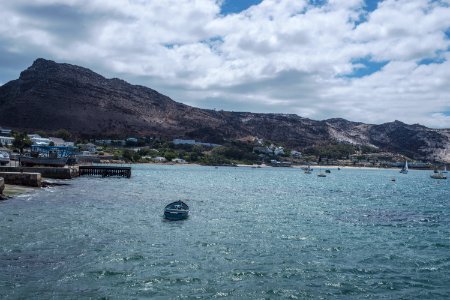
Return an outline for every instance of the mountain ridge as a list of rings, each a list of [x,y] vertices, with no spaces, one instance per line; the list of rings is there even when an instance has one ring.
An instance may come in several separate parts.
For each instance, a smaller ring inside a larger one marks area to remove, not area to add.
[[[316,145],[341,142],[371,146],[405,155],[414,159],[450,161],[450,129],[431,129],[419,124],[408,125],[398,120],[382,124],[368,124],[337,118],[318,121],[291,114],[287,114],[217,111],[197,108],[177,102],[153,89],[140,85],[133,85],[121,79],[115,78],[108,79],[87,68],[69,64],[56,62],[39,58],[28,68],[21,72],[19,78],[0,86],[0,125],[18,130],[55,130],[63,128],[81,136],[96,137],[156,136],[169,138],[182,137],[220,143],[228,139],[241,139],[251,137],[261,138],[299,149]]]

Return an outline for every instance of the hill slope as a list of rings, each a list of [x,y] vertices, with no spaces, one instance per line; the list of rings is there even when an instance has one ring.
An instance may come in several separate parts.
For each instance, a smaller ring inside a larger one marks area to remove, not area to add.
[[[63,128],[80,135],[96,137],[105,136],[123,137],[132,135],[174,137],[187,137],[219,143],[225,139],[236,139],[252,136],[266,139],[296,147],[302,147],[337,142],[348,142],[358,144],[375,146],[385,150],[401,153],[417,159],[433,159],[450,161],[450,131],[431,129],[418,125],[408,125],[398,121],[379,125],[374,125],[352,122],[342,119],[334,119],[319,121],[303,118],[296,115],[216,111],[201,109],[179,103],[149,88],[131,84],[119,79],[108,79],[88,69],[68,64],[63,64],[43,59],[37,59],[29,68],[22,72],[17,80],[11,81],[0,87],[0,126],[29,131],[36,130],[52,131]]]

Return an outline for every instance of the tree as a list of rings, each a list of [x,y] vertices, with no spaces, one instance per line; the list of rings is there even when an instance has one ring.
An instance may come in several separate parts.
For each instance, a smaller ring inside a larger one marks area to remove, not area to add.
[[[16,133],[15,135],[14,133],[13,147],[19,149],[21,154],[23,153],[23,149],[29,147],[31,147],[32,143],[30,139],[27,135],[26,133]]]
[[[38,131],[35,133],[44,138],[45,138],[49,137],[48,133],[44,131]]]
[[[55,136],[59,138],[61,138],[65,140],[67,140],[71,138],[71,134],[68,130],[64,129],[60,129],[55,132],[54,133]]]

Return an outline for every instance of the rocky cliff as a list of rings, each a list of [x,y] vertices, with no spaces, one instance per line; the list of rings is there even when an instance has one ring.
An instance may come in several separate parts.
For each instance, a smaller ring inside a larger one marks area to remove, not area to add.
[[[210,142],[220,143],[225,139],[236,139],[250,137],[257,137],[299,148],[320,144],[343,142],[374,146],[382,149],[407,155],[411,158],[450,161],[450,131],[433,129],[418,125],[408,125],[398,121],[379,125],[375,125],[352,122],[342,119],[332,119],[321,121],[312,120],[289,114],[265,114],[204,110],[179,103],[149,88],[131,84],[119,79],[108,79],[88,69],[68,64],[63,64],[43,59],[37,59],[29,68],[22,72],[17,80],[11,81],[0,87],[0,126],[29,131],[38,130],[52,131],[63,128],[80,135],[96,137],[155,136],[170,137],[188,137]]]

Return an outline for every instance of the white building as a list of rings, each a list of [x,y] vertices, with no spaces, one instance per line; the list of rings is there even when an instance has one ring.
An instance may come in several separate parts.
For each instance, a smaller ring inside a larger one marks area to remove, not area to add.
[[[303,157],[302,156],[301,152],[294,150],[291,151],[291,156],[297,158]]]
[[[12,144],[14,140],[14,138],[12,137],[0,136],[0,143],[4,146],[8,146],[12,145]]]
[[[55,137],[49,137],[49,140],[54,143],[54,146],[58,146],[73,147],[74,145],[74,143],[72,142],[68,142],[63,139]]]
[[[167,161],[165,157],[155,157],[154,156],[153,161],[158,162],[166,162]]]
[[[276,147],[274,150],[274,155],[284,155],[284,148],[282,147]]]
[[[131,137],[126,139],[127,142],[136,143],[138,142],[138,139],[136,138]]]
[[[0,135],[4,136],[2,135],[10,136],[12,131],[11,129],[0,128]]]
[[[37,137],[32,137],[34,138],[30,138],[32,142],[33,145],[44,146],[49,146],[51,140],[47,138]]]
[[[172,162],[177,163],[183,164],[187,163],[186,160],[179,158],[176,158],[172,159]]]

